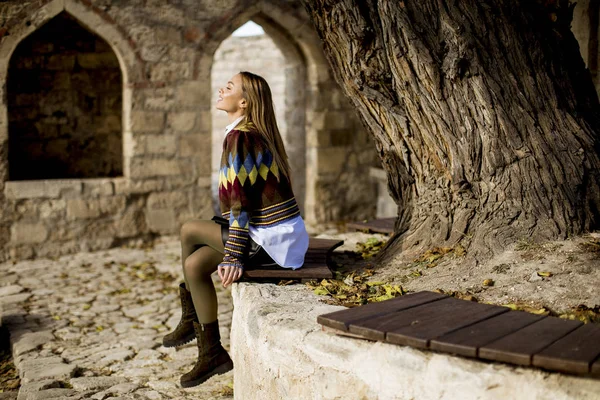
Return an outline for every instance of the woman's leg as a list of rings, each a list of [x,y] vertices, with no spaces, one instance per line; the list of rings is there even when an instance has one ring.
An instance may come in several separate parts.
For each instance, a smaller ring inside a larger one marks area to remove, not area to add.
[[[211,276],[223,258],[224,248],[221,235],[221,226],[212,221],[198,220],[192,220],[185,223],[181,229],[182,259],[184,275],[187,287],[191,294],[199,323],[208,323],[217,320],[217,302],[216,293]]]

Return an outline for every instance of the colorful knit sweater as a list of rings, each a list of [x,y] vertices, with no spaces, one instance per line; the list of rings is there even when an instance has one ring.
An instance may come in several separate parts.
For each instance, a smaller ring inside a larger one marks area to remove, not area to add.
[[[225,255],[221,266],[235,266],[244,269],[244,260],[247,255],[249,246],[249,226],[267,227],[276,225],[301,215],[289,181],[286,176],[279,171],[268,145],[252,123],[243,123],[226,134],[224,142],[219,177],[219,197],[222,216],[229,219],[229,238],[225,246]]]

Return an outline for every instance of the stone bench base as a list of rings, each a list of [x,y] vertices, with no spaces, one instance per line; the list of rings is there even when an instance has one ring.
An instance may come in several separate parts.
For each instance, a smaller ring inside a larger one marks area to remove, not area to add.
[[[231,334],[231,345],[234,364],[234,398],[247,400],[312,399],[464,399],[522,399],[575,400],[600,398],[600,381],[493,362],[483,362],[460,357],[383,343],[343,337],[324,332],[316,321],[318,315],[335,311],[344,308],[324,304],[303,285],[281,286],[270,284],[238,283],[232,286],[234,309]]]

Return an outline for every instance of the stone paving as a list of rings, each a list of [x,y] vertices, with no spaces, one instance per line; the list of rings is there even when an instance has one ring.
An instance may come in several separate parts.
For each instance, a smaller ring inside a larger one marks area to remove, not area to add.
[[[183,390],[179,384],[180,376],[191,369],[197,357],[196,341],[179,348],[166,348],[161,345],[162,337],[177,325],[181,313],[177,286],[181,280],[180,244],[176,236],[160,238],[152,248],[121,248],[64,256],[54,260],[42,259],[0,264],[0,301],[2,305],[2,324],[10,330],[14,361],[22,380],[17,400],[59,399],[233,399],[233,372],[213,377],[198,387]],[[223,346],[229,350],[229,333],[233,308],[229,289],[223,289],[215,273],[215,279],[219,304],[219,317]]]

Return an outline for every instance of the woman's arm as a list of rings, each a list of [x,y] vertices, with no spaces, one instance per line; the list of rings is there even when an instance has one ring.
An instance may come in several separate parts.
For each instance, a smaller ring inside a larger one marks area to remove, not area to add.
[[[225,150],[227,162],[226,187],[230,201],[229,232],[229,238],[225,245],[225,253],[223,262],[218,266],[223,267],[231,267],[244,268],[244,260],[247,256],[249,236],[249,224],[254,197],[253,186],[256,181],[257,176],[256,159],[257,145],[249,133],[235,130],[228,134]]]

